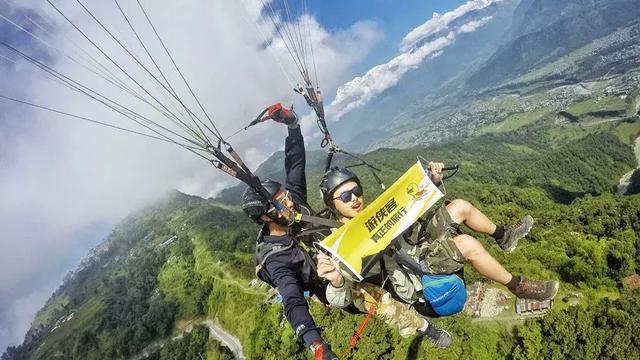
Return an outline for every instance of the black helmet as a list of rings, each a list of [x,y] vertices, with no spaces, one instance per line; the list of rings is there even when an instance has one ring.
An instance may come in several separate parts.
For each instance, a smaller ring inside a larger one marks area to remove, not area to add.
[[[324,202],[328,207],[333,208],[333,203],[332,199],[333,193],[339,186],[349,181],[353,181],[360,185],[360,181],[356,174],[349,170],[345,168],[338,168],[336,167],[326,172],[323,177],[320,183],[320,189],[322,196]]]
[[[270,207],[269,202],[265,199],[256,190],[251,187],[247,187],[242,196],[241,206],[246,215],[254,221],[261,224],[260,216],[267,213]],[[261,180],[261,185],[265,188],[272,198],[278,193],[282,186],[280,183],[270,179]]]

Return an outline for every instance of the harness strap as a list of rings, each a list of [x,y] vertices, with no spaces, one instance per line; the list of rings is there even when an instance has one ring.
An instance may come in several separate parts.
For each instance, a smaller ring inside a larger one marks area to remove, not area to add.
[[[294,241],[290,241],[290,243],[286,245],[279,244],[275,243],[268,243],[262,242],[257,244],[256,255],[256,259],[258,263],[258,266],[263,266],[268,258],[280,252],[282,252],[292,248],[294,245]]]
[[[295,222],[305,222],[317,225],[327,226],[331,228],[340,228],[343,224],[337,221],[309,215],[299,213],[295,215]]]
[[[393,259],[398,263],[404,266],[412,272],[420,276],[424,273],[419,263],[408,254],[405,249],[400,249],[396,248],[393,254]]]
[[[370,307],[365,316],[358,326],[356,330],[350,338],[349,341],[349,345],[347,351],[352,351],[356,346],[361,337],[365,330],[368,323],[374,314],[377,310],[381,302],[378,300]]]
[[[319,234],[323,236],[326,236],[326,232],[331,229],[326,228],[328,227],[326,226],[318,226],[303,230],[299,232],[294,237],[299,238],[310,235]]]

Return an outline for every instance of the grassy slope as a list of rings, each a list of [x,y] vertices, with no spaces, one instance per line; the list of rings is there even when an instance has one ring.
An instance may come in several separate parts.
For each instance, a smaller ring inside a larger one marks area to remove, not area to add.
[[[37,313],[36,316],[31,325],[32,328],[38,328],[58,319],[60,314],[69,303],[68,296],[54,295],[49,299],[45,305],[42,310]]]
[[[97,315],[103,306],[97,298],[91,298],[81,305],[75,314],[74,319],[65,323],[59,328],[50,334],[33,355],[32,357],[38,359],[52,359],[58,352],[57,345],[66,341],[82,331],[84,329],[93,326]]]
[[[535,123],[546,117],[550,117],[550,113],[546,110],[537,110],[539,111],[520,113],[514,114],[509,116],[503,121],[486,125],[479,130],[479,134],[498,133],[504,133],[516,130],[524,126]]]
[[[615,96],[608,96],[603,98],[591,99],[587,100],[578,102],[570,106],[567,110],[570,113],[576,116],[581,116],[593,112],[605,110],[622,110],[626,112],[626,102],[619,97]],[[632,113],[627,115],[633,115]]]

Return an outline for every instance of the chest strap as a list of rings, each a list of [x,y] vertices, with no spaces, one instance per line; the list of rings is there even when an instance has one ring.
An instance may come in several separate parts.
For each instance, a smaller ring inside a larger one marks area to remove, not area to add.
[[[294,241],[291,240],[288,244],[272,243],[261,242],[257,243],[256,248],[256,261],[258,266],[263,266],[268,258],[278,253],[291,249],[294,245]]]

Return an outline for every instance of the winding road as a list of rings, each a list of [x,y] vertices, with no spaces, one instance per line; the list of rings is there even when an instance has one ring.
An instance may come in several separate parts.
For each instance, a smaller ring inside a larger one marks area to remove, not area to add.
[[[235,337],[227,332],[215,322],[212,320],[206,320],[201,323],[208,327],[210,331],[210,335],[218,339],[222,344],[230,349],[233,353],[236,359],[241,360],[245,360],[243,353],[242,346],[238,338]]]
[[[636,169],[633,169],[624,175],[620,180],[619,184],[616,191],[620,194],[625,194],[630,184],[630,180],[633,173]],[[640,136],[635,139],[634,146],[634,151],[636,158],[638,166],[640,167]]]
[[[209,329],[210,337],[214,337],[220,341],[223,345],[231,350],[237,360],[245,360],[241,343],[240,343],[239,339],[230,334],[217,324],[217,321],[208,319],[198,323],[205,325]],[[149,345],[139,353],[129,358],[129,360],[140,360],[148,358],[153,353],[162,347],[167,341],[171,341],[179,339],[183,337],[184,333],[189,332],[194,328],[191,324],[184,332],[177,336],[156,341]]]

